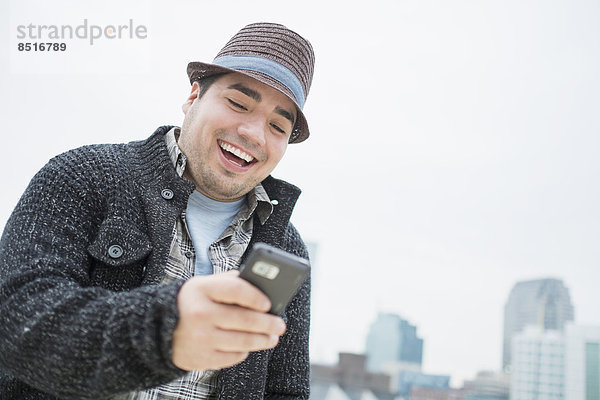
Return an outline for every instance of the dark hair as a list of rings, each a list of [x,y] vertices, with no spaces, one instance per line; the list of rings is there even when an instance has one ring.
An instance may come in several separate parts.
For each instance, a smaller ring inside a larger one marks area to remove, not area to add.
[[[197,97],[199,99],[203,96],[210,87],[218,78],[222,77],[226,73],[220,73],[212,75],[202,78],[194,80],[200,85],[200,88]]]

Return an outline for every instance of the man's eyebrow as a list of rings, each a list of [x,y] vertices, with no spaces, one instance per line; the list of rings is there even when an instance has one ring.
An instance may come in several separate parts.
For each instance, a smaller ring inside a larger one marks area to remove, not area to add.
[[[227,88],[237,90],[241,92],[247,96],[258,102],[260,102],[262,98],[260,94],[256,91],[240,83],[234,83]]]
[[[231,89],[237,90],[256,101],[259,102],[263,99],[260,93],[240,83],[235,83],[227,87]],[[287,119],[293,124],[295,123],[295,118],[293,114],[289,111],[279,106],[275,108],[275,112]]]
[[[293,126],[295,123],[295,119],[292,113],[287,110],[280,107],[276,107],[275,110],[276,113],[280,115],[289,120],[292,124]]]

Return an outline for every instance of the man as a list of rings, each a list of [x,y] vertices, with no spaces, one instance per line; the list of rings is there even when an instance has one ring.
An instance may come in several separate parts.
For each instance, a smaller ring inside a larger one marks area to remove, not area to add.
[[[303,37],[278,24],[248,24],[227,43],[211,64],[192,62],[187,67],[192,89],[182,108],[185,115],[182,127],[161,127],[146,140],[127,144],[86,146],[55,157],[34,177],[6,225],[0,245],[0,399],[108,398],[121,399],[301,399],[309,398],[308,332],[310,283],[307,279],[281,317],[268,314],[269,300],[259,290],[237,276],[237,269],[254,243],[265,242],[307,259],[307,249],[289,219],[300,190],[269,175],[284,155],[288,143],[302,142],[310,133],[301,109],[311,86],[314,58],[311,46]]]

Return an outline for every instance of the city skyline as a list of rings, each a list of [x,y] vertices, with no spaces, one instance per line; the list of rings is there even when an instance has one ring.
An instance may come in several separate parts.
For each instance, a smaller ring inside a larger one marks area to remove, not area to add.
[[[533,279],[515,282],[507,295],[503,314],[505,319],[504,334],[507,335],[507,310],[512,312],[514,308],[519,308],[519,314],[514,323],[514,329],[508,337],[509,343],[512,336],[518,336],[521,346],[522,341],[535,336],[537,332],[550,331],[544,337],[548,336],[550,341],[560,340],[561,346],[565,345],[559,335],[567,326],[571,331],[586,332],[591,329],[594,334],[586,334],[595,338],[596,330],[600,333],[600,324],[596,326],[577,325],[574,318],[575,308],[571,303],[569,290],[561,279],[553,278]],[[411,331],[409,337],[420,339],[419,350],[422,352],[425,345],[424,341],[416,336],[418,325],[413,325],[400,315],[388,312],[378,311],[373,321],[369,326],[369,333],[364,337],[365,349],[365,364],[367,369],[372,372],[383,373],[392,376],[400,371],[405,371],[409,373],[421,373],[421,362],[414,360],[404,360],[396,359],[396,366],[392,359],[398,356],[398,352],[403,346],[391,343],[397,341],[402,342],[400,332],[407,328]],[[460,384],[455,383],[452,387],[459,388],[467,382],[475,382],[480,375],[505,373],[507,359],[503,359],[502,365],[497,368],[484,369],[477,371],[472,377],[464,377],[464,382]],[[436,372],[453,376],[453,370]],[[507,336],[501,345],[504,354]],[[551,312],[546,313],[546,305],[551,305]],[[390,348],[387,354],[382,350],[386,345]],[[313,243],[310,247],[317,249],[317,244]],[[381,368],[382,363],[387,368]],[[493,378],[499,381],[503,378]],[[585,336],[583,332],[580,336]],[[560,348],[560,352],[565,350]],[[373,360],[373,355],[377,360]],[[510,367],[508,372],[510,377]]]
[[[402,349],[405,321],[398,314],[380,314],[369,329],[370,333],[366,340],[367,354],[339,353],[339,360],[336,365],[312,364],[311,385],[315,390],[315,399],[325,400],[359,398],[410,400],[433,398],[441,400],[551,400],[555,399],[576,400],[596,400],[600,394],[600,326],[577,325],[572,321],[567,321],[561,327],[561,321],[541,318],[531,324],[527,323],[512,335],[510,372],[498,371],[481,371],[471,379],[465,380],[462,386],[449,387],[450,375],[438,376],[422,373],[420,363],[399,360],[398,342]],[[531,297],[531,288],[542,289],[532,294],[552,295],[552,289],[547,293],[549,281],[538,281],[516,282],[509,298],[520,297]],[[381,350],[387,347],[389,351],[385,355]],[[550,286],[559,284],[562,282],[550,282]],[[416,326],[408,325],[416,330]]]

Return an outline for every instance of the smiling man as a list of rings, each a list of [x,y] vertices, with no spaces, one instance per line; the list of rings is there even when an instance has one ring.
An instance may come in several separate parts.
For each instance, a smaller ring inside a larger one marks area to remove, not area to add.
[[[271,307],[267,296],[238,276],[237,270],[254,243],[265,242],[307,259],[306,247],[289,219],[300,189],[269,175],[284,155],[288,144],[304,141],[310,133],[302,110],[312,79],[314,56],[310,42],[280,24],[261,23],[245,26],[225,46],[211,63],[191,62],[187,69],[192,88],[182,107],[185,116],[181,128],[163,125],[146,140],[127,144],[87,146],[56,156],[34,177],[6,225],[0,244],[0,398],[5,399],[309,399],[309,368],[308,347],[310,279],[304,283],[281,317],[266,313]]]

